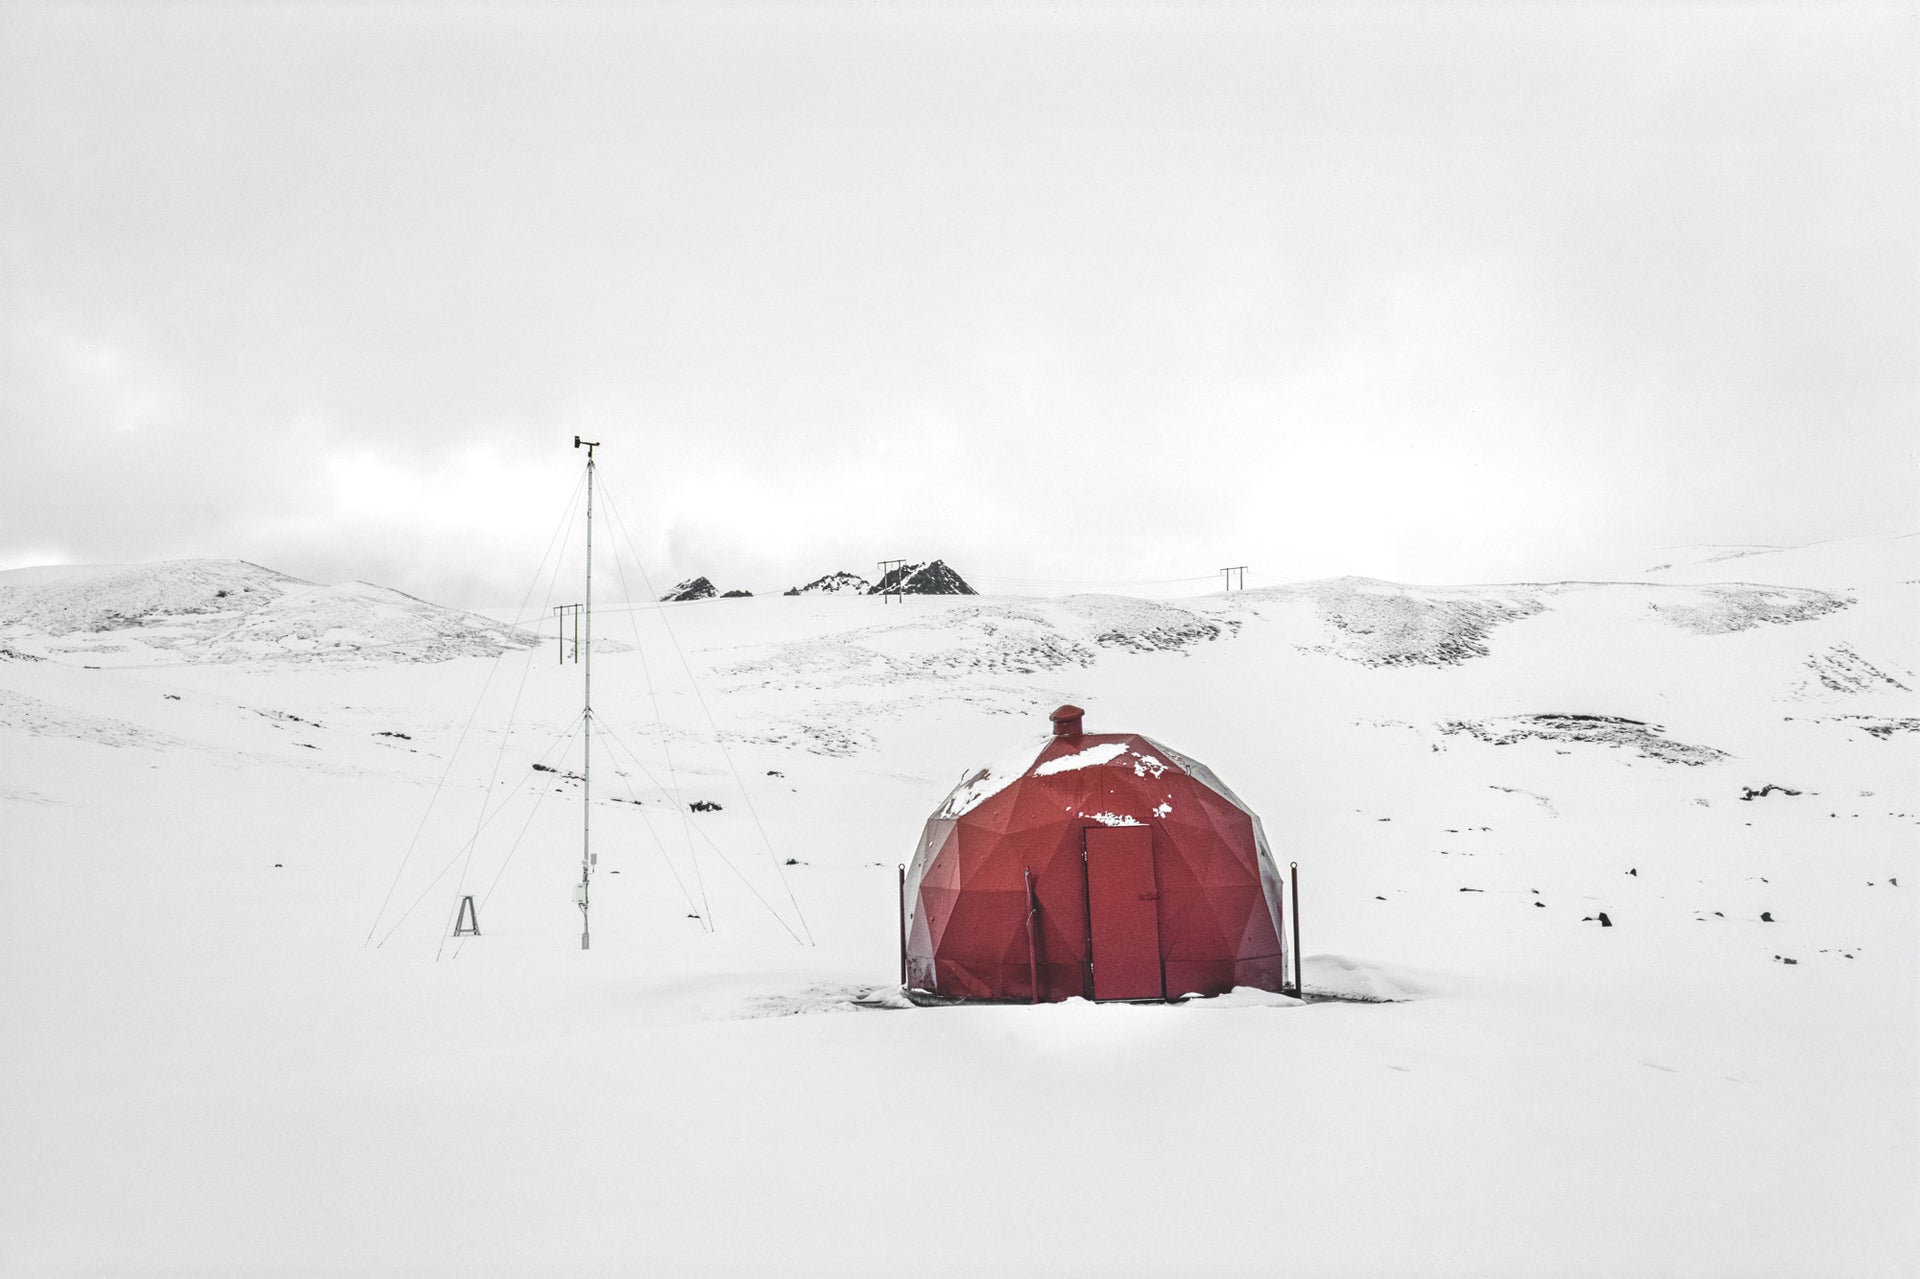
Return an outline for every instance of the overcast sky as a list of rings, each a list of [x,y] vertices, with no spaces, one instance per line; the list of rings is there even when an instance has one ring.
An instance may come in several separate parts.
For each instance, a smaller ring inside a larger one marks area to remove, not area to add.
[[[232,556],[325,581],[369,579],[458,605],[517,601],[577,482],[576,431],[603,442],[602,471],[656,580],[698,573],[761,592],[888,557],[944,557],[983,587],[1192,578],[1242,562],[1264,581],[1349,573],[1438,582],[1587,573],[1655,547],[1697,542],[1794,543],[1920,528],[1916,353],[1920,353],[1920,18],[1913,4],[919,5],[4,4],[0,18],[0,566]]]

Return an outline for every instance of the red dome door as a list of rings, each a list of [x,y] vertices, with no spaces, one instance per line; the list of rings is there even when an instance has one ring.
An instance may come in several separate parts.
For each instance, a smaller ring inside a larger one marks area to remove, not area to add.
[[[1096,1000],[1158,999],[1165,997],[1158,924],[1158,895],[1153,867],[1152,828],[1144,826],[1086,827],[1084,848],[1087,873],[1090,942],[1094,992]]]

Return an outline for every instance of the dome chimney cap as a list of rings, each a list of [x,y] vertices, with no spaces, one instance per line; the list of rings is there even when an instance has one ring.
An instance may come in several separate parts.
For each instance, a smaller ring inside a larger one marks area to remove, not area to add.
[[[1082,735],[1082,719],[1085,711],[1076,706],[1069,704],[1060,706],[1050,714],[1054,736],[1076,738]]]

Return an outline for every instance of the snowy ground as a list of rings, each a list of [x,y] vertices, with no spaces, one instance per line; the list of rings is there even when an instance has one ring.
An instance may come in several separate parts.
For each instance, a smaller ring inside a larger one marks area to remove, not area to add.
[[[1187,600],[779,597],[605,612],[594,699],[611,737],[596,740],[594,949],[578,950],[579,748],[560,750],[577,714],[580,670],[495,628],[374,587],[317,588],[240,564],[0,575],[0,1274],[734,1274],[1895,1275],[1920,1253],[1920,682],[1920,538],[1715,556],[1696,552],[1624,583],[1408,588],[1350,579]],[[1142,730],[1209,763],[1262,815],[1280,861],[1300,861],[1309,985],[1399,1002],[1304,1004],[1247,995],[1175,1006],[856,1008],[896,975],[895,871],[950,784],[1074,700],[1093,731]],[[482,899],[482,938],[444,939],[459,894]]]

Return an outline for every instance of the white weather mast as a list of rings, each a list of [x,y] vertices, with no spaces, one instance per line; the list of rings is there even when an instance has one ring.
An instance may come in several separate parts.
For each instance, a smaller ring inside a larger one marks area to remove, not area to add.
[[[575,899],[582,915],[581,949],[590,949],[590,883],[595,862],[591,847],[591,751],[592,729],[591,677],[592,659],[592,546],[595,455],[599,442],[585,441],[577,434],[574,438],[574,448],[587,448],[586,482],[586,562],[583,618],[584,642],[582,647],[583,683],[582,855],[580,879],[575,889]]]
[[[555,606],[560,619],[560,661],[566,662],[565,631],[570,620],[573,628],[572,656],[575,662],[583,666],[583,688],[582,709],[579,721],[583,738],[583,761],[580,776],[583,791],[580,874],[574,886],[574,899],[582,914],[581,950],[591,949],[590,908],[591,881],[597,866],[597,857],[592,850],[591,767],[594,714],[592,702],[592,571],[593,521],[596,481],[596,453],[601,442],[585,440],[576,434],[573,447],[588,449],[588,458],[583,481],[586,492],[586,551],[585,594],[583,603]],[[457,741],[413,837],[399,860],[395,873],[367,935],[366,944],[383,947],[433,892],[441,878],[458,865],[460,869],[455,894],[458,905],[452,919],[451,933],[442,932],[442,948],[449,935],[461,939],[480,936],[479,914],[492,888],[476,902],[475,897],[464,893],[469,867],[482,832],[516,795],[509,795],[497,804],[484,800],[474,830],[451,854],[443,867],[375,941],[395,892],[399,887],[437,804],[446,787],[466,734]],[[771,864],[773,874],[780,884],[793,911],[792,923],[762,894],[716,842],[704,832],[698,833],[710,852],[745,882],[750,893],[798,944],[814,945],[810,930],[781,862],[754,807],[724,738],[694,680],[693,670],[666,617],[662,615],[659,620],[693,689],[698,705],[718,749]],[[681,809],[681,821],[685,823],[688,806],[672,773],[672,757],[668,754],[668,784],[663,789]],[[661,784],[616,733],[608,738],[612,745],[628,752],[638,770],[657,785]],[[689,919],[709,920],[704,885],[698,902],[688,897]],[[612,505],[609,496],[609,513],[614,517],[616,537],[614,547],[616,566],[619,562],[619,541],[626,536],[618,511]],[[547,754],[531,765],[535,774],[558,772],[545,761],[556,748],[564,751],[566,743],[562,742],[549,747]],[[491,671],[477,698],[467,721],[470,728],[493,679]],[[522,840],[515,837],[493,878],[496,884]],[[523,612],[545,572],[544,558],[521,606]],[[693,857],[697,881],[698,869],[697,854],[693,844],[694,830],[687,827],[688,856]],[[503,735],[492,774],[497,779],[507,740]],[[555,542],[564,548],[560,530],[555,531]],[[520,833],[523,838],[532,822],[530,816]],[[667,737],[664,723],[658,723],[662,737]],[[511,716],[507,728],[507,736],[514,730]],[[658,722],[659,704],[655,698],[655,715]],[[630,798],[626,802],[639,805],[639,798]],[[635,639],[637,645],[640,637],[636,628]],[[549,581],[549,600],[553,584]]]

